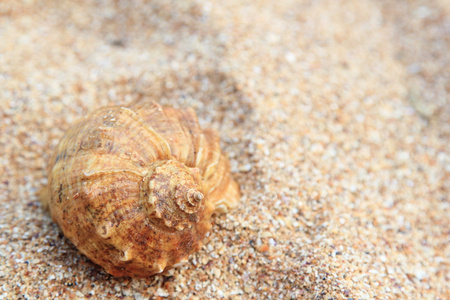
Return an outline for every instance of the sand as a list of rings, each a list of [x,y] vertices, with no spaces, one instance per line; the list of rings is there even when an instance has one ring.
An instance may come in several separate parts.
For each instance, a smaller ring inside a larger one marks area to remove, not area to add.
[[[450,2],[445,0],[401,1],[336,0],[320,1],[28,1],[2,0],[0,8],[0,299],[162,299],[449,299],[450,290],[449,204],[450,140]],[[198,113],[202,126],[217,129],[243,195],[237,210],[215,218],[202,250],[190,258],[189,263],[164,275],[146,279],[114,278],[83,256],[62,234],[38,200],[39,190],[45,185],[48,160],[60,137],[77,119],[104,105],[126,105],[139,99],[179,107],[192,106]]]

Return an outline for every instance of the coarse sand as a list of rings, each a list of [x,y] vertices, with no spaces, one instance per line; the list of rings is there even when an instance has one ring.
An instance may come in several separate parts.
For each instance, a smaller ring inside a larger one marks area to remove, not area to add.
[[[0,299],[369,299],[450,299],[450,204],[450,0],[399,0],[163,1],[35,1],[1,0],[0,11]],[[39,190],[45,185],[48,160],[62,135],[76,120],[104,105],[126,105],[139,99],[179,107],[192,106],[198,114],[202,126],[217,129],[243,194],[239,206],[228,214],[217,216],[201,251],[191,257],[188,263],[163,275],[146,279],[114,278],[83,256],[62,234],[38,200]]]

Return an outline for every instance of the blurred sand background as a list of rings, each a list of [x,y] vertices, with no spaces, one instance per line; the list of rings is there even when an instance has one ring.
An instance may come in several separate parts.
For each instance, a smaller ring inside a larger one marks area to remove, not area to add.
[[[450,0],[420,0],[212,1],[0,1],[0,299],[117,299],[416,299],[449,299],[450,282],[449,159],[450,107]],[[38,190],[45,185],[48,159],[62,134],[74,121],[101,106],[129,103],[137,99],[154,100],[177,107],[190,106],[197,111],[202,125],[217,128],[243,193],[239,208],[216,218],[205,246],[184,265],[167,275],[145,279],[113,278],[83,256],[62,235],[38,201]]]

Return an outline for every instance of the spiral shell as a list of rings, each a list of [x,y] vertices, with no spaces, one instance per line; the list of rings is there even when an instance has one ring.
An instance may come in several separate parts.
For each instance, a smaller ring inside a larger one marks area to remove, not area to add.
[[[204,236],[211,228],[211,215],[215,212],[225,212],[236,205],[240,195],[238,185],[231,177],[228,158],[221,153],[218,135],[212,130],[200,128],[195,112],[189,108],[182,110],[161,106],[156,103],[138,103],[126,107],[106,107],[81,120],[66,132],[60,142],[50,163],[48,195],[43,201],[48,208],[53,219],[61,228],[64,234],[81,252],[114,276],[146,277],[169,269],[178,263],[186,261],[189,255],[201,248]]]

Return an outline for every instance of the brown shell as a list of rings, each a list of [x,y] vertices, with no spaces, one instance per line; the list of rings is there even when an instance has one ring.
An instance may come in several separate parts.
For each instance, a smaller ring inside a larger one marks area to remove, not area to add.
[[[204,236],[211,228],[210,218],[213,212],[224,212],[236,205],[240,195],[238,186],[230,175],[229,160],[221,153],[218,135],[213,131],[200,129],[195,112],[190,108],[182,110],[161,106],[155,103],[137,103],[127,107],[111,107],[103,108],[83,119],[67,131],[58,146],[50,164],[49,181],[49,195],[44,201],[54,221],[60,226],[66,237],[70,239],[81,252],[114,276],[146,277],[169,269],[178,263],[186,261],[189,255],[201,248]]]

